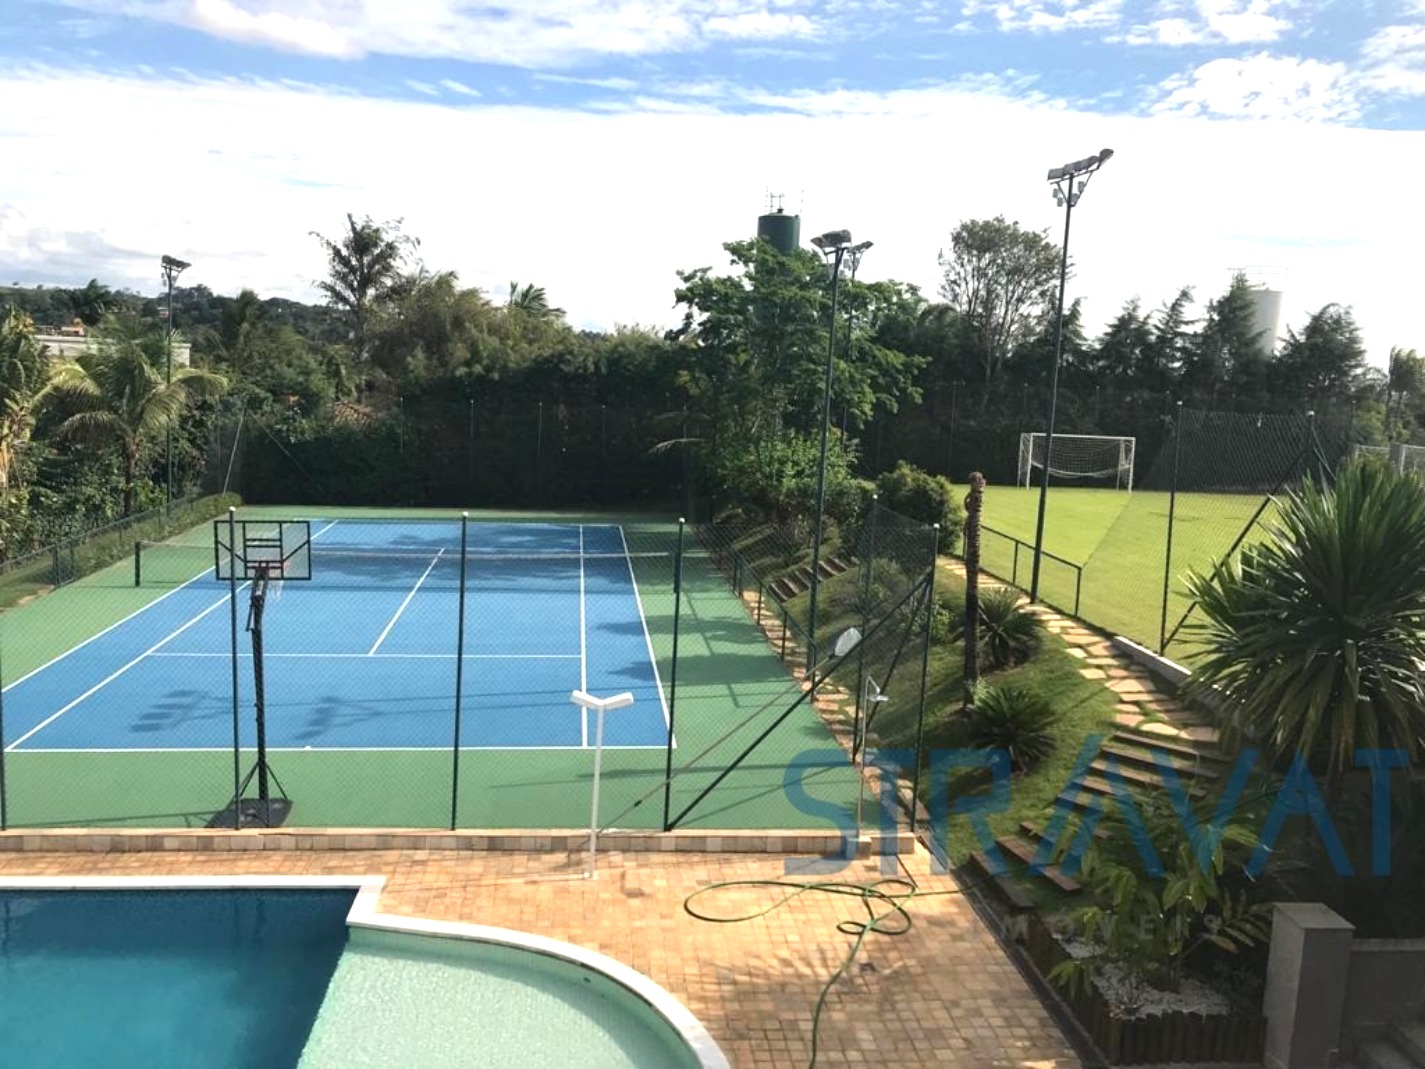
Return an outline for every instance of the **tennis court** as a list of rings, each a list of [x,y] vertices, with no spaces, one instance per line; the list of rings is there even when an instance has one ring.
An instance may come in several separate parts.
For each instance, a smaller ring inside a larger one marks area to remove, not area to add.
[[[311,579],[269,583],[262,619],[266,743],[271,771],[294,803],[289,826],[449,826],[502,828],[582,826],[587,820],[597,723],[569,697],[577,689],[602,697],[629,691],[635,702],[605,718],[602,814],[624,828],[658,826],[673,713],[674,806],[697,796],[769,719],[792,703],[800,689],[705,554],[685,553],[681,601],[673,596],[677,525],[638,517],[473,518],[463,530],[459,516],[246,510],[241,518],[306,521]],[[4,615],[0,643],[4,654],[3,735],[11,825],[100,824],[201,825],[228,804],[233,794],[235,721],[240,769],[251,770],[256,742],[250,580],[219,577],[210,523],[173,542],[141,546],[134,566],[119,565]],[[855,771],[831,768],[807,778],[812,801],[789,802],[782,779],[794,755],[833,744],[813,709],[800,709],[709,795],[688,823],[708,827],[825,827],[827,803],[853,805]],[[682,620],[681,648],[674,659],[675,615]]]
[[[456,647],[462,576],[461,525],[448,522],[389,523],[335,520],[310,524],[311,581],[288,581],[270,595],[263,619],[268,744],[273,750],[448,748],[453,744]],[[668,735],[667,708],[622,530],[618,526],[477,524],[470,526],[465,559],[465,646],[460,684],[462,744],[476,748],[578,748],[591,746],[589,718],[570,702],[570,691],[632,692],[635,705],[608,719],[604,742],[607,746],[665,746]],[[231,749],[232,720],[230,584],[209,567],[111,629],[68,651],[10,686],[7,698],[11,750]],[[241,628],[251,582],[237,584]],[[165,548],[153,547],[148,564],[168,570],[178,562],[154,560]],[[240,648],[241,676],[251,676],[251,653]],[[251,746],[252,720],[240,718]]]

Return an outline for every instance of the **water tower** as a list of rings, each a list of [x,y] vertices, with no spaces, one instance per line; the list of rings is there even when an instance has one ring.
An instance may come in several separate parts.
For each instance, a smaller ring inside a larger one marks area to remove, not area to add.
[[[1253,330],[1260,333],[1260,344],[1265,355],[1271,357],[1283,335],[1282,314],[1286,269],[1267,267],[1245,267],[1232,269],[1233,276],[1242,275],[1247,281],[1253,301]]]
[[[768,241],[775,248],[784,255],[790,255],[799,247],[800,216],[786,213],[782,204],[783,198],[780,194],[776,195],[768,194],[768,210],[758,218],[757,236]]]

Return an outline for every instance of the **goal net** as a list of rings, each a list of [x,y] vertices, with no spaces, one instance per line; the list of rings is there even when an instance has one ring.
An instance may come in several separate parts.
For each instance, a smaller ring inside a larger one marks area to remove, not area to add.
[[[1425,471],[1425,446],[1404,444],[1382,445],[1364,445],[1359,444],[1351,446],[1351,458],[1370,457],[1376,458],[1401,472],[1418,472]]]
[[[1116,489],[1133,490],[1135,437],[1088,435],[1053,435],[1051,456],[1045,457],[1046,435],[1041,432],[1024,432],[1020,438],[1018,473],[1018,483],[1026,487],[1032,486],[1035,471],[1042,471],[1047,465],[1050,478],[1073,480],[1112,480]]]

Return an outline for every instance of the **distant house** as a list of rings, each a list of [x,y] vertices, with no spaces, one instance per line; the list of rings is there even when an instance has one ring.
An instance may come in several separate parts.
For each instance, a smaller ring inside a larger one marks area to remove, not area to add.
[[[60,358],[74,358],[92,349],[92,342],[87,327],[78,319],[66,326],[36,325],[35,340],[53,356]],[[191,359],[191,343],[175,338],[173,342],[173,362],[175,367],[188,367]]]

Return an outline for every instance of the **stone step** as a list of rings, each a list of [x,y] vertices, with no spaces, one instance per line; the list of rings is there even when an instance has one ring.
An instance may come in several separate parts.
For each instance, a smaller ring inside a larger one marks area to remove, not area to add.
[[[1134,741],[1127,745],[1111,740],[1100,747],[1100,755],[1113,756],[1119,763],[1152,772],[1154,783],[1159,783],[1161,779],[1159,772],[1165,760],[1176,770],[1180,777],[1196,779],[1219,779],[1220,773],[1217,767],[1203,761],[1186,758],[1150,741]]]
[[[1047,879],[1062,891],[1069,893],[1078,893],[1083,886],[1077,881],[1065,875],[1057,865],[1036,866],[1035,861],[1037,851],[1035,846],[1013,835],[997,838],[996,843],[1001,849],[1029,867],[1031,875]]]
[[[1023,821],[1020,825],[1021,832],[1036,844],[1044,840],[1045,831],[1030,821]],[[1101,825],[1094,828],[1093,838],[1101,842],[1110,841],[1111,835]],[[1061,836],[1071,843],[1078,832],[1077,826],[1067,824]]]
[[[976,851],[970,854],[971,864],[988,883],[1005,903],[1016,913],[1032,912],[1035,907],[1034,899],[1018,882],[1013,876],[1006,873],[995,873],[988,857],[984,853]]]
[[[1157,772],[1131,765],[1120,764],[1116,770],[1130,788],[1141,787],[1153,791],[1163,791],[1163,784]],[[1090,764],[1090,768],[1106,785],[1109,770],[1107,760],[1097,759]],[[1203,797],[1204,790],[1189,779],[1185,784],[1189,797]]]
[[[1110,745],[1116,746],[1148,748],[1168,753],[1180,762],[1201,762],[1212,770],[1210,775],[1213,779],[1219,774],[1221,766],[1227,763],[1227,758],[1211,746],[1172,739],[1157,735],[1134,732],[1131,728],[1116,730],[1104,748]],[[1199,774],[1207,776],[1209,772],[1205,770]]]

